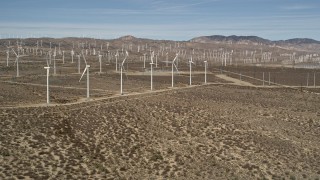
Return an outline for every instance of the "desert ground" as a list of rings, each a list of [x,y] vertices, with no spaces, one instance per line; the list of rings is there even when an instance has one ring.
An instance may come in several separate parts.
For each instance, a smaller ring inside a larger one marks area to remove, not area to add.
[[[64,65],[61,59],[57,60],[57,72],[54,76],[50,68],[50,104],[46,104],[46,84],[45,57],[22,57],[20,63],[20,77],[15,77],[16,70],[12,58],[7,68],[3,53],[0,69],[0,179],[320,179],[320,97],[319,93],[320,79],[320,71],[285,68],[246,66],[229,66],[225,67],[209,65],[207,72],[207,84],[204,83],[204,65],[200,63],[195,64],[192,70],[192,86],[189,85],[189,68],[187,63],[180,62],[179,72],[174,71],[174,87],[171,89],[171,63],[168,67],[159,60],[159,67],[155,68],[153,77],[154,89],[150,91],[150,65],[144,69],[142,61],[128,61],[124,78],[124,95],[120,95],[120,73],[115,71],[115,62],[103,59],[103,72],[99,74],[99,63],[96,57],[87,57],[87,61],[91,64],[90,75],[90,99],[86,99],[86,77],[79,81],[85,65],[82,60],[80,75],[78,71],[77,59],[72,64],[69,56]],[[262,73],[265,72],[264,84]],[[269,83],[269,71],[271,75]]]

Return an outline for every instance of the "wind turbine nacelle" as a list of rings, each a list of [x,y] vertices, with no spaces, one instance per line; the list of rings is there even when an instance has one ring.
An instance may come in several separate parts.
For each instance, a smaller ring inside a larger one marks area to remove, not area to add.
[[[44,67],[44,69],[50,69],[50,67]]]

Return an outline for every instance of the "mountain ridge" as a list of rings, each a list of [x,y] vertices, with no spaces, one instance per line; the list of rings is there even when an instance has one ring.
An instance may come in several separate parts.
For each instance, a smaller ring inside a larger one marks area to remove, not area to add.
[[[201,36],[193,38],[189,40],[190,42],[209,43],[227,42],[232,43],[237,43],[242,44],[249,43],[254,44],[254,43],[270,45],[273,44],[277,45],[290,44],[298,45],[301,44],[319,44],[320,46],[320,41],[315,40],[310,38],[295,38],[284,40],[278,40],[274,41],[266,39],[256,36],[239,36],[233,35],[229,36],[217,35],[213,35],[209,36]]]

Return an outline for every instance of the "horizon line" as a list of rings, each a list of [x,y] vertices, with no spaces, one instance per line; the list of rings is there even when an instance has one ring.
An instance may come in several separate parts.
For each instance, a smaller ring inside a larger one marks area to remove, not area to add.
[[[320,40],[312,38],[306,37],[297,37],[286,39],[271,40],[267,38],[262,37],[257,35],[234,35],[236,34],[228,35],[223,35],[219,34],[211,35],[207,35],[197,36],[187,40],[183,40],[163,39],[156,38],[142,37],[138,37],[133,35],[127,34],[129,35],[121,35],[117,37],[113,38],[109,38],[97,37],[100,35],[85,36],[87,35],[77,36],[65,36],[57,37],[59,36],[53,37],[55,36],[41,35],[31,35],[27,37],[26,38],[27,35],[8,34],[0,34],[0,38],[1,40],[10,39],[39,39],[44,38],[57,39],[76,38],[90,39],[103,40],[116,40],[127,36],[131,36],[138,39],[156,40],[161,41],[177,41],[175,42],[181,41],[179,42],[186,41],[190,41],[196,38],[205,37],[215,36],[230,37],[234,36],[239,37],[255,37],[270,41],[272,42],[283,41],[291,40],[296,39],[307,39],[316,41],[320,42]]]

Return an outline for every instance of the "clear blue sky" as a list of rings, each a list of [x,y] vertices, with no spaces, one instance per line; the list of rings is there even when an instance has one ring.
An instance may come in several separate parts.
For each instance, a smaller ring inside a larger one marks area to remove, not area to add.
[[[166,0],[48,0],[1,0],[0,5],[0,34],[2,39],[12,35],[26,37],[33,36],[68,37],[72,36],[76,37],[87,36],[98,38],[116,38],[125,35],[155,39],[188,40],[194,37],[205,35],[254,35],[273,40],[287,39],[299,37],[320,40],[320,0]]]

